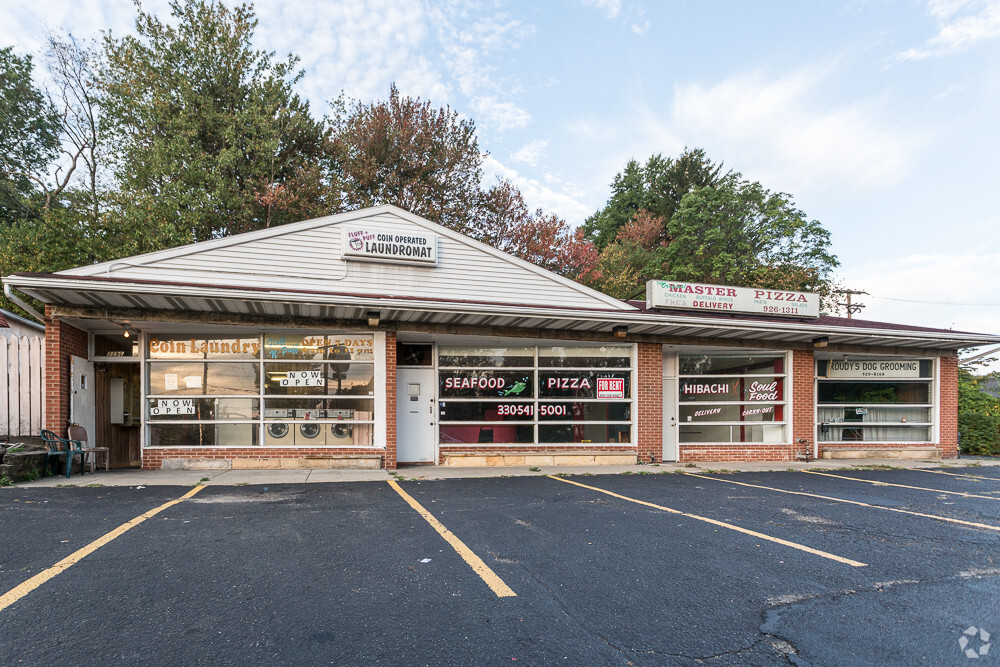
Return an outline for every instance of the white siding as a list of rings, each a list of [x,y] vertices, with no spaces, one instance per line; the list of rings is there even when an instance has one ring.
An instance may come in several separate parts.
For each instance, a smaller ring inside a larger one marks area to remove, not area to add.
[[[164,257],[146,256],[144,266],[130,266],[127,261],[111,265],[109,274],[118,279],[128,278],[239,287],[260,287],[354,294],[411,297],[497,303],[597,308],[628,308],[581,286],[567,282],[537,267],[526,266],[507,256],[484,248],[460,235],[453,236],[433,223],[420,224],[382,208],[364,218],[365,222],[398,231],[415,230],[438,233],[438,265],[431,267],[357,261],[346,263],[341,257],[341,224],[359,219],[343,221],[334,216],[325,224],[292,223],[286,233],[271,233],[262,238],[256,233],[230,239],[228,243],[214,243],[203,249],[196,245],[185,254],[174,252]],[[89,275],[105,275],[109,265],[102,265],[103,270]]]

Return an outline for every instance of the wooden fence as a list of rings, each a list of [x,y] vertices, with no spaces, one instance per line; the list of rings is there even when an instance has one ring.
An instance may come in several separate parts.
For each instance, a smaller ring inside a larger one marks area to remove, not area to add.
[[[44,349],[43,339],[39,337],[0,337],[0,435],[11,437],[37,435],[43,426],[44,385],[43,381]]]

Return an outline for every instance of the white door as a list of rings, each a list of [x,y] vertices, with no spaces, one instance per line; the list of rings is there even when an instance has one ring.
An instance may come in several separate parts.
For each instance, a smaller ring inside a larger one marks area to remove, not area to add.
[[[663,378],[663,461],[678,461],[678,456],[677,393],[677,380],[673,378]]]
[[[92,443],[96,438],[96,412],[95,371],[94,364],[80,357],[71,356],[71,391],[70,420],[85,428]]]
[[[436,462],[437,433],[435,424],[436,420],[436,371],[431,368],[413,368],[397,367],[397,461],[404,463]]]

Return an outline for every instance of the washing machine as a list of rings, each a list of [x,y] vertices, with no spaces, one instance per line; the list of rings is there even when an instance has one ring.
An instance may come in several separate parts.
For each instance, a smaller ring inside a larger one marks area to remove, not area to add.
[[[299,446],[323,446],[327,444],[326,437],[325,424],[313,421],[326,418],[326,411],[317,409],[295,409],[294,414],[296,420],[305,420],[300,423],[292,424],[294,435],[294,445]]]
[[[326,425],[330,428],[327,433],[327,444],[332,445],[350,445],[354,444],[354,425],[350,423],[334,423]],[[349,421],[354,419],[354,410],[348,409],[327,410],[327,418],[345,421]]]
[[[282,445],[290,445],[294,444],[293,424],[283,421],[271,421],[277,419],[290,419],[293,411],[285,409],[265,409],[265,445],[269,446]]]

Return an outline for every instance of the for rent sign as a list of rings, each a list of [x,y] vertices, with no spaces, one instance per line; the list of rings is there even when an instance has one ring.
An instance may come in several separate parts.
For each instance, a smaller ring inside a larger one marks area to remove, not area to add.
[[[745,313],[815,318],[819,316],[819,295],[812,293],[763,289],[653,280],[647,283],[647,308],[671,308],[726,313]]]
[[[343,256],[372,261],[384,261],[430,265],[435,265],[437,260],[436,245],[437,235],[420,233],[409,230],[403,231],[364,225],[348,225],[343,225]]]

